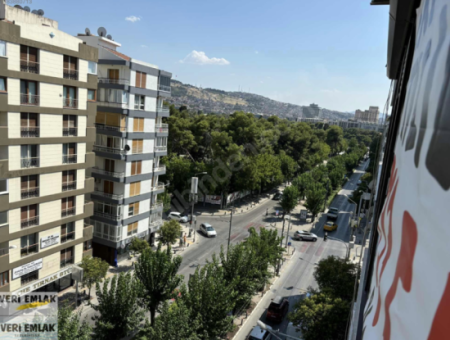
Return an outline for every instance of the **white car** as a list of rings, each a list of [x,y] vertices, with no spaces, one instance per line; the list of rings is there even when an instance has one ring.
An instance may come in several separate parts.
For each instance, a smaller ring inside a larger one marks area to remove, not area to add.
[[[210,224],[206,223],[202,223],[200,226],[200,230],[205,236],[210,237],[216,237],[217,235],[216,231],[214,229]]]
[[[317,240],[317,235],[313,233],[307,231],[301,230],[303,231],[296,231],[294,234],[293,239],[302,241],[303,240],[311,240],[314,242],[318,241]]]
[[[266,330],[261,329],[259,325],[258,325],[254,327],[251,332],[247,338],[249,340],[267,340],[272,339],[272,337],[270,333]]]
[[[339,209],[334,207],[330,207],[327,213],[327,217],[330,219],[336,219],[338,218],[339,210]]]
[[[170,212],[168,217],[170,218],[168,219],[172,219],[176,220],[181,223],[187,223],[189,219],[188,216],[182,214],[178,212]]]

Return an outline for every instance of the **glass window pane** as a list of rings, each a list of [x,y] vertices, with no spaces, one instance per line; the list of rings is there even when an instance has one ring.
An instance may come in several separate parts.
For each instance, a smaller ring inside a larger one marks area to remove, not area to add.
[[[88,100],[95,100],[95,94],[94,90],[88,90]]]
[[[7,223],[7,216],[8,212],[6,211],[2,212],[0,212],[0,225],[8,224]]]
[[[6,83],[4,78],[0,78],[0,91],[6,91]]]
[[[6,56],[6,42],[4,41],[0,41],[0,56]]]

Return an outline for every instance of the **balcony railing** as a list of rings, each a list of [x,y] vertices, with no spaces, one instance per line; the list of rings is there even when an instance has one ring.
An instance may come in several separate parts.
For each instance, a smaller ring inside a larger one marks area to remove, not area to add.
[[[78,80],[78,70],[73,70],[65,68],[63,70],[63,78],[65,79]]]
[[[166,166],[164,165],[165,166],[154,167],[154,172],[166,171],[164,170],[166,170]]]
[[[155,151],[156,152],[163,152],[167,151],[167,146],[156,146],[154,147]]]
[[[162,113],[170,113],[170,109],[168,105],[164,105],[161,107],[157,107],[157,112]]]
[[[35,281],[39,279],[39,276],[38,271],[27,274],[21,277],[21,285],[29,284],[31,282]]]
[[[94,194],[102,196],[109,198],[118,200],[123,199],[123,194],[112,194],[103,192],[103,191],[96,190],[95,189]]]
[[[6,255],[10,254],[9,253],[9,249],[7,246],[6,248],[0,249],[0,257]]]
[[[163,224],[163,220],[161,219],[157,219],[159,220],[151,221],[149,224],[150,227],[154,227],[161,226]]]
[[[31,157],[27,158],[22,158],[21,161],[21,168],[26,168],[39,167],[39,158],[37,157]]]
[[[62,219],[64,217],[75,215],[75,211],[76,211],[75,207],[70,207],[72,208],[62,209],[61,211],[61,215]]]
[[[39,187],[33,187],[35,188],[31,188],[21,189],[21,199],[26,199],[35,197],[39,197]]]
[[[61,243],[64,243],[68,241],[69,240],[74,240],[75,238],[75,231],[74,231],[72,232],[71,232],[64,234],[61,235]]]
[[[129,80],[127,79],[122,79],[106,78],[102,77],[97,79],[99,83],[108,84],[118,84],[129,85]]]
[[[38,251],[38,244],[35,244],[21,248],[21,256],[26,256],[31,254],[39,252]]]
[[[62,191],[64,191],[75,190],[76,188],[76,183],[78,182],[74,181],[69,181],[71,182],[66,182],[62,183]]]
[[[164,189],[165,185],[162,183],[158,183],[152,187],[152,191],[154,191]]]
[[[21,136],[22,138],[39,137],[39,127],[21,127]]]
[[[78,108],[78,99],[68,97],[64,97],[66,98],[63,98],[63,107],[65,108],[69,108],[74,109]]]
[[[171,86],[168,86],[159,84],[159,89],[160,91],[169,92],[170,94],[171,90]]]
[[[124,154],[125,152],[125,150],[114,148],[97,145],[94,145],[93,148],[94,151],[104,152],[108,153],[119,154]]]
[[[109,125],[100,124],[96,123],[95,125],[97,130],[115,131],[124,132],[126,131],[126,127],[111,126]]]
[[[118,102],[113,102],[103,101],[97,100],[98,106],[116,107],[121,108],[128,109],[129,106],[128,103]]]
[[[39,224],[39,216],[36,216],[25,219],[22,219],[21,222],[21,228],[25,228],[37,225]]]
[[[132,151],[133,154],[142,154],[143,152],[143,147],[135,147],[137,148],[133,148]]]
[[[60,268],[66,267],[67,265],[75,263],[74,262],[74,258],[72,257],[73,258],[65,259],[61,260],[60,263]]]
[[[77,155],[75,154],[71,154],[73,155],[63,155],[63,161],[62,159],[63,164],[68,164],[77,163]]]
[[[40,102],[40,98],[39,95],[25,94],[21,94],[20,96],[21,101],[21,105],[29,105],[38,106]]]
[[[168,133],[168,124],[157,124],[155,127],[157,133]]]
[[[122,216],[120,215],[118,215],[107,213],[96,211],[94,211],[94,215],[97,216],[105,218],[112,220],[114,220],[118,221],[122,219]]]
[[[63,127],[63,136],[77,136],[77,127]]]
[[[151,205],[150,208],[151,210],[155,210],[163,207],[163,203],[155,203]]]
[[[39,74],[39,63],[25,60],[20,60],[20,68],[22,72],[25,72]]]
[[[101,169],[93,167],[92,170],[93,172],[106,175],[118,178],[121,178],[125,176],[125,174],[124,172],[120,172],[108,171]]]

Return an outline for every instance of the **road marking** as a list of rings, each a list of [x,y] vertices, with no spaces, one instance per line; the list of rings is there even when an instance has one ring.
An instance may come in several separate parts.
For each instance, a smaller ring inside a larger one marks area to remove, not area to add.
[[[310,244],[303,244],[300,250],[300,252],[303,252],[301,253],[305,252],[309,245]]]
[[[322,242],[322,243],[318,250],[316,251],[315,256],[319,256],[320,257],[325,247],[325,242]]]
[[[256,222],[252,222],[248,224],[243,228],[246,229],[247,229],[247,230],[252,227],[255,223]]]
[[[314,246],[312,245],[307,249],[306,254],[314,254],[317,248],[317,247]]]

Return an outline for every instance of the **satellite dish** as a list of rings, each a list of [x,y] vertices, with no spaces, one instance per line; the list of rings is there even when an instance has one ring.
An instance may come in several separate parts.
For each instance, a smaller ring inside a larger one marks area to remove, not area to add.
[[[22,9],[28,12],[30,12],[30,7],[26,6]]]
[[[87,36],[91,35],[90,29],[88,28],[86,28],[85,31],[86,35],[89,35]]]
[[[130,146],[129,145],[125,145],[124,149],[126,150],[124,151],[130,151]]]
[[[112,40],[112,36],[111,35],[107,35],[107,38],[111,40]]]
[[[97,32],[98,32],[98,35],[102,37],[105,37],[107,32],[105,28],[104,27],[100,27]]]
[[[38,13],[38,11],[36,10],[32,10],[34,11],[30,12],[37,15]]]
[[[43,16],[44,15],[44,11],[41,9],[40,8],[37,12],[37,13],[39,16]]]
[[[20,5],[15,5],[14,7],[16,8],[23,9]]]

